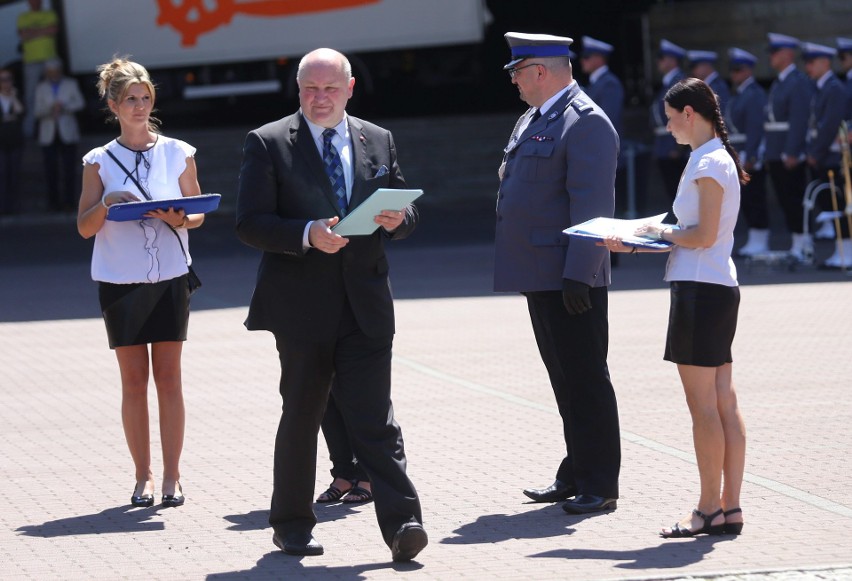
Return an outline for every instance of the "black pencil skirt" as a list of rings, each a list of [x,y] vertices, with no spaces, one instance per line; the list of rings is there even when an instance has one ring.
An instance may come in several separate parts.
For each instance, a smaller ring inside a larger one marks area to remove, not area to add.
[[[99,299],[106,327],[110,348],[170,341],[186,341],[189,313],[189,292],[185,275],[173,279],[154,283],[115,284],[103,282],[99,282]]]
[[[736,329],[740,294],[739,287],[732,287],[716,284],[691,281],[672,281],[670,294],[671,300],[667,338],[664,359],[678,364],[708,367],[716,367],[732,362],[731,348]]]

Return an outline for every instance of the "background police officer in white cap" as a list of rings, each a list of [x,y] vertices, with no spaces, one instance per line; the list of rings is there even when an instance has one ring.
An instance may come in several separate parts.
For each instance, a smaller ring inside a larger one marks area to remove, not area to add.
[[[551,382],[562,419],[565,451],[552,485],[523,492],[538,503],[566,500],[562,508],[569,513],[591,513],[616,509],[620,465],[620,441],[617,404],[607,365],[608,335],[608,286],[610,282],[610,259],[608,251],[588,239],[568,238],[561,230],[596,217],[613,215],[615,174],[619,145],[618,136],[605,112],[583,92],[573,78],[569,54],[570,38],[539,34],[506,33],[513,59],[504,67],[530,109],[519,118],[505,151],[500,171],[495,247],[495,292],[522,292],[526,297],[537,344]],[[542,454],[551,448],[549,440],[540,446]]]
[[[688,148],[678,145],[667,129],[667,120],[665,115],[664,98],[668,90],[676,83],[685,77],[680,68],[681,62],[686,57],[686,50],[663,38],[657,56],[657,68],[662,77],[661,87],[655,97],[651,107],[651,123],[654,134],[653,156],[663,180],[664,187],[669,198],[673,200],[676,194],[679,181],[687,160]]]
[[[841,80],[844,81],[848,96],[848,101],[846,119],[850,129],[852,129],[852,39],[848,38],[838,37],[836,40],[838,51],[838,59],[842,70]]]
[[[757,62],[756,56],[740,48],[732,48],[728,50],[729,64],[729,72],[733,88],[727,107],[722,111],[729,131],[729,141],[737,150],[744,169],[750,174],[751,178],[748,183],[741,186],[741,205],[742,213],[748,227],[748,240],[737,252],[742,256],[751,256],[769,252],[769,218],[766,200],[765,173],[762,163],[764,131],[763,120],[767,99],[766,91],[755,81],[754,68]]]
[[[811,104],[808,135],[806,148],[808,165],[812,173],[812,178],[824,181],[829,180],[828,171],[832,171],[838,188],[837,192],[842,192],[842,178],[839,171],[841,158],[838,132],[846,114],[847,104],[847,94],[844,85],[832,71],[832,60],[838,51],[834,48],[805,41],[802,45],[802,56],[805,62],[805,72],[816,84],[816,93]],[[835,252],[820,266],[828,268],[849,268],[852,264],[852,242],[849,238],[848,222],[844,219],[839,221],[841,242]],[[843,196],[838,196],[838,207],[845,208],[845,201]],[[823,199],[822,204],[825,209],[831,209],[832,203]]]
[[[730,95],[730,89],[725,80],[721,77],[716,69],[716,64],[718,59],[718,55],[715,51],[703,50],[691,50],[687,52],[687,58],[690,63],[690,71],[692,76],[705,81],[716,94],[719,99],[720,110],[724,112],[727,106]]]
[[[582,72],[588,76],[589,82],[584,90],[591,99],[604,110],[618,133],[622,136],[622,121],[625,95],[623,85],[616,75],[609,69],[608,62],[610,56],[614,49],[612,45],[588,36],[583,36],[580,60]]]
[[[798,39],[778,33],[768,33],[770,66],[779,74],[770,87],[765,117],[766,147],[765,158],[772,185],[784,214],[786,227],[793,237],[789,255],[798,260],[804,260],[812,251],[812,242],[809,237],[803,234],[803,208],[802,203],[807,182],[805,158],[805,145],[811,101],[814,91],[814,85],[805,74],[796,68],[795,59],[799,43]]]

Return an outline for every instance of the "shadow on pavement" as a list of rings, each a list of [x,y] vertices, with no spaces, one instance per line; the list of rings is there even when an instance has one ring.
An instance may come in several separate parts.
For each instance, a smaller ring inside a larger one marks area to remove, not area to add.
[[[162,507],[155,507],[140,509],[129,506],[123,506],[106,509],[98,513],[48,521],[39,525],[26,525],[17,529],[18,533],[28,536],[46,538],[94,534],[125,533],[133,533],[164,530],[164,522],[148,521],[155,516]]]

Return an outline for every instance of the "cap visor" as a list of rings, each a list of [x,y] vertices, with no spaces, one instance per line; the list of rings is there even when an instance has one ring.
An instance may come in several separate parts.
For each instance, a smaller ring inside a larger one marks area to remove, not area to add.
[[[511,68],[523,61],[528,57],[524,57],[522,58],[518,58],[511,61],[503,67],[504,71]]]

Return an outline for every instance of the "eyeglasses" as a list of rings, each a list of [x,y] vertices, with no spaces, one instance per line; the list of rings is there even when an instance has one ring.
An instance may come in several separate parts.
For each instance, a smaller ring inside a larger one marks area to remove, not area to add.
[[[520,67],[514,67],[507,69],[510,79],[514,79],[518,71],[534,66],[545,66],[539,63],[531,63]]]

